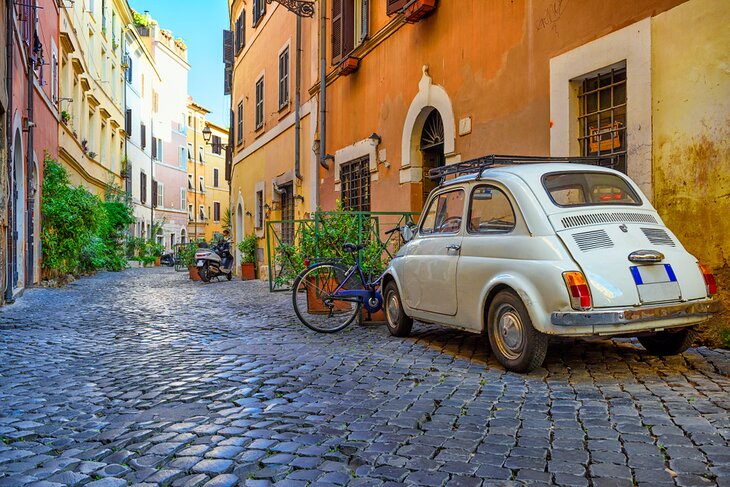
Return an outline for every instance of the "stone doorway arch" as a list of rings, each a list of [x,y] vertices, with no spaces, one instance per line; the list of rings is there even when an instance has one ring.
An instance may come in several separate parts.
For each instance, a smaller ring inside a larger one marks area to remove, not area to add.
[[[408,183],[421,184],[424,193],[430,184],[427,175],[427,169],[434,164],[447,164],[459,161],[459,155],[455,153],[456,125],[451,101],[444,87],[434,84],[428,72],[428,65],[422,67],[423,74],[419,84],[419,90],[411,103],[405,120],[402,134],[401,155],[400,184]],[[442,139],[442,142],[423,145],[424,130],[428,131],[432,137],[435,124],[438,124],[438,132]]]

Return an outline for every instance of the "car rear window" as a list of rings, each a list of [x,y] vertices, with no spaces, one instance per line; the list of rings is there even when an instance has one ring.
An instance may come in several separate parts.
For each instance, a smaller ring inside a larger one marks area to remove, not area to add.
[[[641,205],[641,199],[625,179],[617,175],[603,172],[575,172],[554,173],[543,175],[543,184],[552,201],[558,206],[563,207],[605,205]]]

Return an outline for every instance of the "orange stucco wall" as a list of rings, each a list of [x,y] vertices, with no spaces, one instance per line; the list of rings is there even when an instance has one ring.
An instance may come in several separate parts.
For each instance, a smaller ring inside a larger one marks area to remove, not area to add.
[[[379,149],[385,149],[390,168],[379,164],[376,181],[372,182],[371,206],[373,210],[420,210],[422,204],[419,184],[401,185],[399,175],[401,160],[401,141],[406,115],[412,99],[417,93],[423,65],[428,65],[432,82],[445,88],[453,105],[453,116],[457,126],[460,119],[471,116],[472,128],[470,135],[456,136],[454,154],[462,160],[490,153],[523,154],[550,154],[549,59],[618,29],[676,6],[679,0],[641,0],[629,2],[574,2],[547,0],[505,2],[498,0],[440,1],[434,14],[417,24],[402,24],[378,46],[361,58],[358,70],[353,74],[336,78],[328,87],[327,152],[332,154],[376,132],[383,138]],[[340,195],[335,189],[335,171],[322,171],[321,202],[323,208],[333,209]],[[384,2],[372,2],[370,38],[378,38],[378,32],[392,19],[386,15]]]

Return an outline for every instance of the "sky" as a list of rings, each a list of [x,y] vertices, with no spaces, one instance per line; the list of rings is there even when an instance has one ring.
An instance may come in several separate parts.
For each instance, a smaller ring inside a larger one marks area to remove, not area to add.
[[[183,38],[188,48],[188,61],[191,66],[188,83],[188,91],[195,101],[212,111],[206,118],[224,127],[229,126],[229,97],[223,95],[222,31],[229,27],[227,0],[129,0],[130,7],[141,13],[148,9],[162,28],[170,30],[174,36]]]

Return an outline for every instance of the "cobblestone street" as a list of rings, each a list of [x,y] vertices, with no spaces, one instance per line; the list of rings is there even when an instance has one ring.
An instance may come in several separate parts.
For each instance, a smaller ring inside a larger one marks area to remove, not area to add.
[[[412,338],[391,338],[382,325],[353,326],[335,335],[319,335],[296,322],[288,294],[270,294],[264,282],[193,283],[171,269],[159,268],[101,274],[78,281],[61,290],[36,289],[0,312],[0,486],[57,485],[121,486],[129,484],[195,486],[343,484],[356,485],[520,485],[524,484],[593,485],[730,485],[730,353],[703,348],[665,359],[653,357],[629,341],[564,341],[551,346],[544,368],[525,376],[505,372],[489,355],[484,338],[417,323]]]

